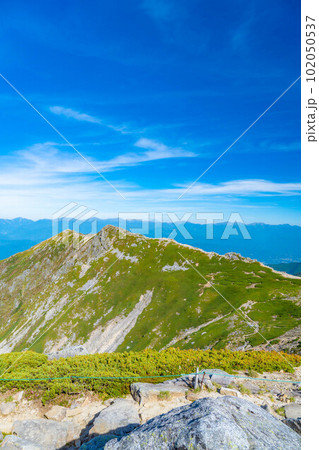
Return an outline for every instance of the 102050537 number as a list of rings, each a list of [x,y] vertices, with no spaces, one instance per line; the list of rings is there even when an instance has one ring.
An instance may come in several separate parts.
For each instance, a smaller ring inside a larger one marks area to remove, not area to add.
[[[316,32],[315,34],[316,28],[315,19],[311,18],[310,16],[306,16],[306,37],[305,41],[306,45],[306,74],[307,76],[306,81],[315,83],[316,67],[316,59],[315,55],[316,49],[315,45],[316,43]]]

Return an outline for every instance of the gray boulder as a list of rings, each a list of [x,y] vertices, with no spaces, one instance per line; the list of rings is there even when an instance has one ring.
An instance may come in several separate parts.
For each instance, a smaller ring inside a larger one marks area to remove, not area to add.
[[[160,450],[183,449],[214,450],[233,449],[248,450],[253,449],[264,450],[276,450],[280,448],[293,450],[300,449],[300,437],[288,427],[261,408],[243,399],[232,397],[221,397],[216,399],[206,398],[194,402],[190,405],[177,408],[164,415],[155,417],[128,435],[118,440],[112,440],[105,445],[104,449],[125,450],[140,450],[145,449]]]
[[[95,434],[99,435],[104,434],[110,434],[122,435],[131,431],[135,428],[140,425],[140,418],[138,412],[138,405],[134,401],[130,399],[118,398],[108,407],[102,410],[93,422],[93,426],[90,430],[90,435]]]
[[[67,408],[57,405],[55,405],[49,409],[45,414],[45,416],[48,420],[49,419],[57,421],[62,421],[66,416]]]
[[[227,388],[223,387],[222,386],[219,390],[219,393],[222,395],[229,396],[240,397],[240,392],[234,389]]]
[[[89,354],[85,347],[81,345],[77,345],[79,346],[74,346],[66,348],[60,351],[47,354],[49,360],[57,359],[62,358],[72,357],[80,355],[85,355]]]
[[[288,419],[296,419],[301,418],[301,404],[291,403],[286,405],[285,404],[284,409],[285,417]]]
[[[38,445],[30,441],[26,440],[14,435],[7,435],[1,444],[0,447],[6,450],[41,450],[41,446]]]
[[[5,416],[11,414],[16,408],[16,403],[14,402],[4,402],[0,404],[0,413]]]
[[[148,402],[152,402],[160,400],[172,400],[176,398],[185,398],[185,395],[188,389],[185,383],[179,383],[171,381],[157,384],[147,383],[133,383],[130,387],[132,396],[136,402],[138,402],[141,406]]]
[[[234,379],[226,372],[220,369],[207,369],[209,370],[205,370],[205,374],[207,374],[210,378],[212,383],[216,383],[224,387],[226,387],[231,384],[231,383]]]
[[[19,437],[28,441],[30,441],[44,450],[54,450],[63,446],[70,442],[72,442],[79,438],[81,430],[80,426],[68,421],[62,422],[57,422],[52,420],[40,419],[35,419],[31,420],[18,420],[13,423],[13,433]]]
[[[248,381],[243,381],[243,383],[241,379],[236,379],[235,384],[237,385],[241,385],[246,389],[248,389],[251,393],[252,394],[256,395],[257,394],[260,392],[260,387],[252,382]]]

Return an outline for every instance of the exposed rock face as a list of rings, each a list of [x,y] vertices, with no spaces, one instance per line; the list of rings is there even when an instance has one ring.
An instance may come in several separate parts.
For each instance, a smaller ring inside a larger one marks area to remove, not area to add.
[[[156,417],[121,439],[109,441],[104,448],[118,450],[133,450],[150,449],[154,450],[183,449],[195,448],[199,450],[213,450],[234,449],[249,450],[254,448],[260,450],[278,449],[280,448],[293,450],[300,449],[300,437],[288,427],[261,408],[245,400],[232,397],[223,397],[216,399],[204,399],[196,401],[190,405],[175,409],[164,415]]]
[[[99,352],[112,352],[116,350],[119,345],[123,342],[126,336],[132,329],[135,325],[138,318],[150,303],[152,299],[153,290],[149,290],[140,296],[139,300],[132,311],[126,316],[122,314],[111,320],[107,325],[103,331],[101,327],[97,327],[92,333],[86,345],[90,353]]]
[[[74,346],[66,348],[60,351],[48,354],[48,358],[49,360],[63,358],[71,357],[79,355],[86,355],[89,353],[88,352],[84,346],[80,345],[76,346]]]
[[[293,430],[300,435],[301,435],[301,419],[283,419],[283,421],[282,422],[288,426]]]
[[[32,420],[27,420],[15,421],[13,427],[13,433],[19,437],[38,445],[43,450],[54,450],[64,446],[68,443],[78,439],[80,432],[80,428],[71,422],[57,422],[52,420],[40,419],[36,419]]]
[[[138,405],[132,400],[118,398],[111,405],[100,412],[100,413],[94,421],[93,426],[90,431],[90,434],[103,434],[112,433],[118,435],[122,435],[132,430],[141,424],[138,412]]]

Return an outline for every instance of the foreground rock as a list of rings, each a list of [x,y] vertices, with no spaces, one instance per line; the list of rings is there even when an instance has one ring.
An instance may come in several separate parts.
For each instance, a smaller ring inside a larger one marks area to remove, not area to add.
[[[14,435],[9,435],[11,436],[6,436],[6,437],[1,444],[1,448],[5,449],[6,450],[42,450],[42,447],[28,440],[26,440]]]
[[[81,428],[71,422],[57,422],[52,420],[40,419],[35,419],[33,420],[27,420],[15,421],[13,427],[13,433],[17,435],[20,438],[35,444],[35,449],[38,446],[44,450],[54,450],[64,446],[65,445],[78,439],[80,435]]]
[[[297,419],[283,419],[282,422],[288,426],[293,430],[299,434],[300,436],[301,434],[301,419],[299,418]]]
[[[156,417],[121,439],[109,441],[104,448],[118,450],[134,450],[149,449],[156,450],[181,449],[218,450],[238,448],[242,450],[255,448],[259,450],[280,448],[293,450],[300,449],[300,437],[282,422],[272,416],[263,409],[243,399],[232,397],[223,397],[216,399],[200,399],[190,405],[175,409],[164,415]]]
[[[112,439],[116,438],[116,436],[114,435],[99,435],[101,436],[97,436],[91,440],[87,443],[83,444],[80,448],[80,450],[99,450],[103,449],[106,443]]]
[[[97,435],[106,434],[111,434],[122,435],[131,431],[135,428],[140,425],[140,420],[138,412],[138,405],[133,400],[121,398],[118,398],[108,407],[102,410],[94,421],[93,426],[90,430],[90,435],[99,434]]]

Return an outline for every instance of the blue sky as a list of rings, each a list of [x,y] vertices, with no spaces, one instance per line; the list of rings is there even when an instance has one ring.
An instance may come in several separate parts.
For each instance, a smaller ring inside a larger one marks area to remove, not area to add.
[[[239,213],[245,222],[300,224],[300,80],[180,199],[181,194],[300,76],[300,4],[295,0],[241,1],[218,2],[211,0],[66,1],[56,1],[1,2],[1,72],[88,161],[83,160],[4,80],[0,78],[0,171],[1,217],[49,218],[68,203],[75,202],[96,210],[100,217],[115,217],[118,213],[159,212],[221,212],[227,218],[231,212]]]

